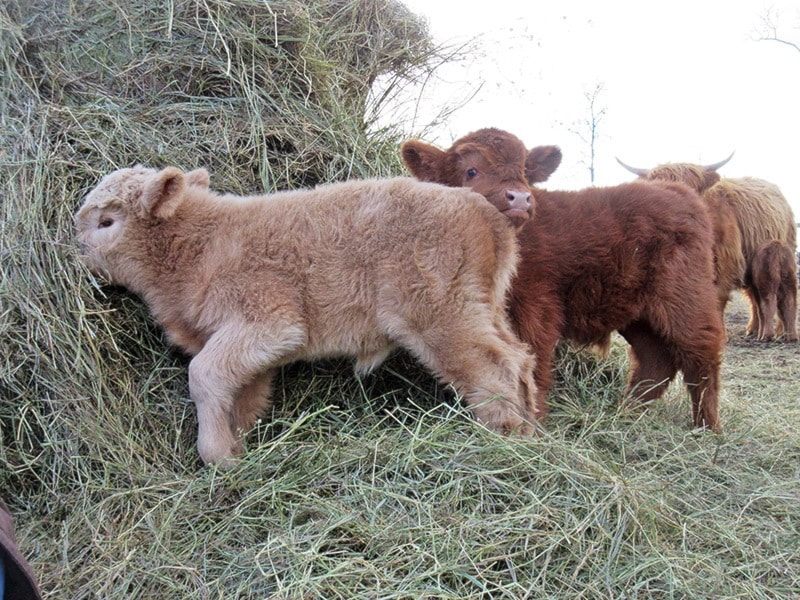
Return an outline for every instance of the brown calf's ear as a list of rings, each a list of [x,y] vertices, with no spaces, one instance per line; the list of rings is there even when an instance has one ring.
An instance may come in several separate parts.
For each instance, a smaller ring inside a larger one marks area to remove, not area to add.
[[[445,155],[444,151],[436,147],[418,140],[409,140],[401,145],[401,156],[406,166],[413,176],[422,181],[439,182],[440,167],[442,159]]]
[[[186,186],[185,174],[175,167],[168,167],[153,175],[145,185],[141,199],[142,204],[145,210],[149,215],[162,219],[167,219],[173,215],[179,204]]]
[[[561,162],[562,158],[562,154],[558,146],[538,146],[529,150],[525,163],[527,181],[532,184],[546,181],[553,172],[557,169]]]
[[[187,172],[185,176],[186,185],[189,185],[208,189],[210,185],[210,177],[208,171],[204,168],[200,168]]]

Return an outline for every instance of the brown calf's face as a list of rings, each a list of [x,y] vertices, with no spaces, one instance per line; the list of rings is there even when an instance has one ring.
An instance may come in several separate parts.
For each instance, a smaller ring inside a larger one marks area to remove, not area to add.
[[[502,131],[493,129],[483,129],[458,139],[449,150],[443,150],[418,140],[410,140],[404,143],[401,149],[401,155],[409,171],[420,180],[439,183],[453,187],[468,187],[484,196],[516,226],[520,226],[534,214],[533,198],[526,176],[526,163],[527,153],[525,147],[519,139]]]

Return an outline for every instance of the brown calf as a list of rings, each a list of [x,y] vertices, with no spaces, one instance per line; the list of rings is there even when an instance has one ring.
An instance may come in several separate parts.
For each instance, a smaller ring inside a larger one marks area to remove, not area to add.
[[[672,181],[683,183],[700,193],[708,207],[715,230],[715,245],[716,279],[723,310],[731,291],[742,288],[750,302],[750,320],[747,327],[747,334],[756,335],[761,329],[757,296],[753,280],[754,260],[759,247],[775,239],[787,244],[793,253],[796,248],[796,229],[795,220],[790,206],[778,187],[770,182],[753,177],[733,178],[721,178],[716,171],[731,159],[729,158],[712,165],[699,165],[688,163],[668,163],[649,169],[631,167],[618,160],[623,167],[646,180]]]
[[[788,341],[797,341],[797,265],[794,252],[786,243],[774,240],[761,245],[756,252],[752,266],[752,293],[757,305],[759,329],[756,333],[758,339],[764,341],[772,340],[775,336],[774,320],[777,314],[780,330],[783,334],[783,338]]]
[[[534,378],[543,392],[538,399],[538,417],[546,414],[546,392],[552,385],[552,355],[557,341],[563,337],[582,344],[607,345],[611,332],[616,330],[631,344],[632,367],[626,391],[645,403],[661,396],[679,369],[692,397],[694,425],[720,431],[718,401],[721,355],[725,339],[713,281],[712,232],[707,210],[697,194],[681,184],[634,182],[613,187],[561,192],[533,188],[534,216],[518,232],[521,255],[517,276],[512,285],[510,313],[519,335],[532,346],[537,362]],[[533,183],[546,180],[561,161],[560,149],[550,145],[527,150],[521,141],[507,132],[484,128],[456,141],[450,149],[442,150],[414,139],[405,143],[401,151],[405,163],[416,177],[453,186],[473,186],[474,180],[489,188],[497,178],[494,167],[502,157],[515,157],[515,163],[504,162],[503,179],[526,179]]]

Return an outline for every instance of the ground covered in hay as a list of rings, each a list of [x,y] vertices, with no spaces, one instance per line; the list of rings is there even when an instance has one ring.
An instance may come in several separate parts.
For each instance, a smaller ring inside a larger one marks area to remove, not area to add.
[[[137,298],[97,284],[79,264],[72,242],[72,213],[103,172],[134,163],[210,168],[214,187],[235,192],[313,185],[321,181],[399,173],[396,131],[375,131],[374,118],[384,97],[370,91],[379,79],[386,94],[425,72],[436,53],[422,24],[398,2],[375,0],[322,2],[224,0],[153,2],[13,0],[0,4],[0,58],[5,73],[0,91],[0,168],[3,174],[0,291],[0,492],[15,515],[20,546],[32,564],[46,598],[786,598],[800,595],[800,361],[796,345],[750,343],[743,337],[744,308],[738,296],[728,315],[730,339],[724,360],[723,436],[689,431],[690,403],[679,386],[644,414],[619,405],[627,366],[624,344],[615,339],[610,357],[602,361],[581,350],[561,347],[547,433],[533,440],[503,439],[475,425],[448,389],[439,386],[401,353],[368,379],[356,380],[348,362],[292,365],[276,381],[275,409],[250,436],[247,456],[229,472],[201,466],[195,448],[196,415],[188,399],[185,357],[169,348]]]

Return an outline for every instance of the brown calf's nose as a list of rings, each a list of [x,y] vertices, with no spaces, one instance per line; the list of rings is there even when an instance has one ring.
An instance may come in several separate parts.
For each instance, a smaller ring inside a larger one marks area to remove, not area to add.
[[[531,196],[530,192],[525,192],[506,190],[505,195],[510,204],[510,208],[518,210],[528,210],[531,204],[530,200]]]

